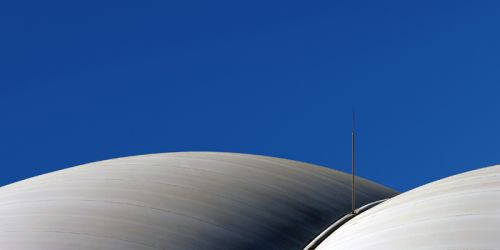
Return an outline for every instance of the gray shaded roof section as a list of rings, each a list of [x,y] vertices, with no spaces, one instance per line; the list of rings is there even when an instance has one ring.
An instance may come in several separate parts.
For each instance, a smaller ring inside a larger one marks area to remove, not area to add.
[[[322,250],[349,250],[382,249],[392,250],[407,249],[500,249],[500,166],[494,166],[460,174],[431,183],[394,197],[357,216],[343,225],[329,236],[317,249]]]
[[[295,249],[300,249],[333,222],[350,211],[350,178],[348,174],[300,162],[261,156],[230,153],[188,152],[145,155],[108,160],[83,165],[35,177],[0,188],[0,249],[35,249],[39,250],[78,249]],[[396,195],[394,191],[364,179],[357,178],[357,196],[358,206]]]

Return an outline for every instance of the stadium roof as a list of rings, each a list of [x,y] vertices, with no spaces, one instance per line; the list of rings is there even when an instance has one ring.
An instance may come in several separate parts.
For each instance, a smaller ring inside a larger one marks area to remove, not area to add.
[[[350,175],[341,172],[305,163],[262,156],[228,153],[193,152],[156,154],[121,158],[87,164],[35,177],[0,188],[0,249],[65,249],[277,249],[301,249],[333,222],[351,210],[350,191]],[[359,206],[396,195],[395,191],[364,179],[357,177],[357,200]]]

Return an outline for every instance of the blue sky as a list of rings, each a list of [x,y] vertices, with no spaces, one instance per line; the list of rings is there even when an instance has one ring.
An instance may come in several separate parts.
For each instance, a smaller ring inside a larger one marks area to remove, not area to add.
[[[500,47],[500,3],[495,1],[129,1],[5,1],[0,4],[0,149],[1,185],[44,173],[84,163],[123,156],[169,151],[226,151],[268,155],[309,162],[350,172],[350,141],[351,111],[354,106],[357,113],[359,175],[402,191],[451,175],[500,162],[500,73],[499,69]]]

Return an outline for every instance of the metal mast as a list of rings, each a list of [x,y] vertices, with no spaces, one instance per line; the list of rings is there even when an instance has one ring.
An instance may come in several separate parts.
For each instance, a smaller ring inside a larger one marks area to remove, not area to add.
[[[352,183],[352,211],[353,215],[355,212],[355,114],[353,110],[352,115],[352,131],[351,142],[352,148],[351,161]]]

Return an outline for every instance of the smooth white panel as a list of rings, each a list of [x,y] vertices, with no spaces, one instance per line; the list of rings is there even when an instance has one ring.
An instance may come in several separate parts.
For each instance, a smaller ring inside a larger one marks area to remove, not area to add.
[[[500,249],[500,166],[493,166],[446,178],[401,194],[386,201],[352,219],[329,236],[317,249],[353,250],[370,249],[437,249]]]

